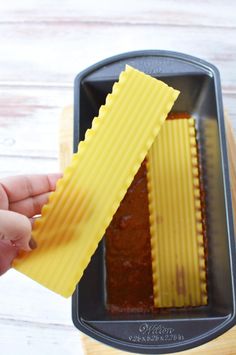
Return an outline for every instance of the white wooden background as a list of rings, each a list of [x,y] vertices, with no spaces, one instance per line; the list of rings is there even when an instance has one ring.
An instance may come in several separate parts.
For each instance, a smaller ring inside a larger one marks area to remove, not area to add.
[[[0,176],[25,173],[54,172],[58,170],[58,141],[59,117],[63,106],[73,103],[73,79],[78,72],[89,65],[106,57],[126,51],[142,49],[165,49],[183,52],[208,60],[216,65],[221,73],[224,103],[236,131],[236,2],[232,0],[187,0],[121,0],[117,1],[97,0],[0,0]],[[70,300],[65,300],[40,286],[15,271],[11,270],[0,278],[0,354],[21,355],[55,354],[59,355],[84,354],[80,343],[78,331],[72,325]]]

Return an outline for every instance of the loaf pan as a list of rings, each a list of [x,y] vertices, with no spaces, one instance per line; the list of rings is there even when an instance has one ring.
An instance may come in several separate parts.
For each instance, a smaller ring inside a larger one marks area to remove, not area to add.
[[[208,298],[208,306],[182,309],[173,309],[169,312],[111,315],[106,306],[106,287],[105,242],[101,241],[72,297],[72,317],[74,324],[79,330],[105,344],[127,351],[146,354],[161,354],[179,351],[198,346],[213,339],[226,331],[235,324],[235,269],[236,261],[230,186],[221,87],[219,73],[215,66],[200,59],[180,53],[157,50],[151,50],[126,53],[106,59],[90,67],[76,76],[74,88],[74,152],[76,152],[79,141],[84,139],[85,132],[91,125],[93,117],[97,115],[100,106],[104,104],[106,95],[110,92],[113,84],[118,78],[120,73],[128,64],[163,81],[182,92],[175,104],[172,111],[179,112],[188,112],[196,119],[198,144],[203,183],[206,196],[206,207]],[[82,249],[77,253],[83,253]]]

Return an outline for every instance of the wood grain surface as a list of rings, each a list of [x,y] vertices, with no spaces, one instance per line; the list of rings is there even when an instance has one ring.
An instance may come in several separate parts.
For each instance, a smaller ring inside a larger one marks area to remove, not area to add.
[[[84,1],[72,0],[20,0],[1,0],[0,6],[0,177],[18,174],[58,171],[60,117],[63,107],[73,103],[73,81],[76,74],[89,65],[105,57],[128,51],[143,49],[163,49],[179,51],[200,57],[213,63],[220,69],[224,104],[227,109],[235,133],[236,131],[236,60],[236,2],[232,0],[201,0],[197,1],[191,0],[121,0],[114,2],[107,0],[88,0]],[[78,333],[72,324],[70,300],[65,300],[47,290],[15,271],[11,270],[0,279],[0,354],[35,355],[42,354],[73,355],[84,354],[91,350],[93,354],[103,353],[102,348],[92,346],[83,351]],[[236,354],[236,346],[226,337],[217,350],[221,349],[221,354]],[[230,148],[231,156],[235,162],[234,151]]]

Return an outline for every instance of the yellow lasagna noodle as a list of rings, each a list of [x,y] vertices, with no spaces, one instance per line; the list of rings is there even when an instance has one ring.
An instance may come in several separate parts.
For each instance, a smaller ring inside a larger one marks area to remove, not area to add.
[[[168,86],[162,82],[128,66],[120,75],[119,82],[114,84],[111,94],[107,96],[105,105],[100,108],[98,117],[94,118],[91,129],[87,130],[84,141],[80,142],[77,153],[73,156],[72,162],[65,171],[63,178],[59,181],[55,192],[50,195],[49,202],[42,208],[42,217],[36,221],[33,227],[33,236],[39,247],[30,253],[23,252],[14,262],[15,268],[50,289],[66,297],[72,294],[98,244],[125,194],[133,178],[159,131],[179,92]]]
[[[198,166],[198,158],[196,142],[195,124],[193,119],[166,120],[160,133],[148,153],[147,159],[148,175],[148,185],[150,220],[153,280],[154,306],[159,307],[176,307],[197,306],[207,304],[205,257],[204,255],[204,240],[202,222],[202,216],[200,196],[200,186]]]

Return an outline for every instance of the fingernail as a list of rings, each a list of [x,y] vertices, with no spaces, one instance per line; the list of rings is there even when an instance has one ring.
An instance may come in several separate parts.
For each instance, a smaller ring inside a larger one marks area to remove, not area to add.
[[[37,246],[37,245],[36,241],[32,238],[31,239],[29,242],[29,246],[31,249],[35,249]]]

